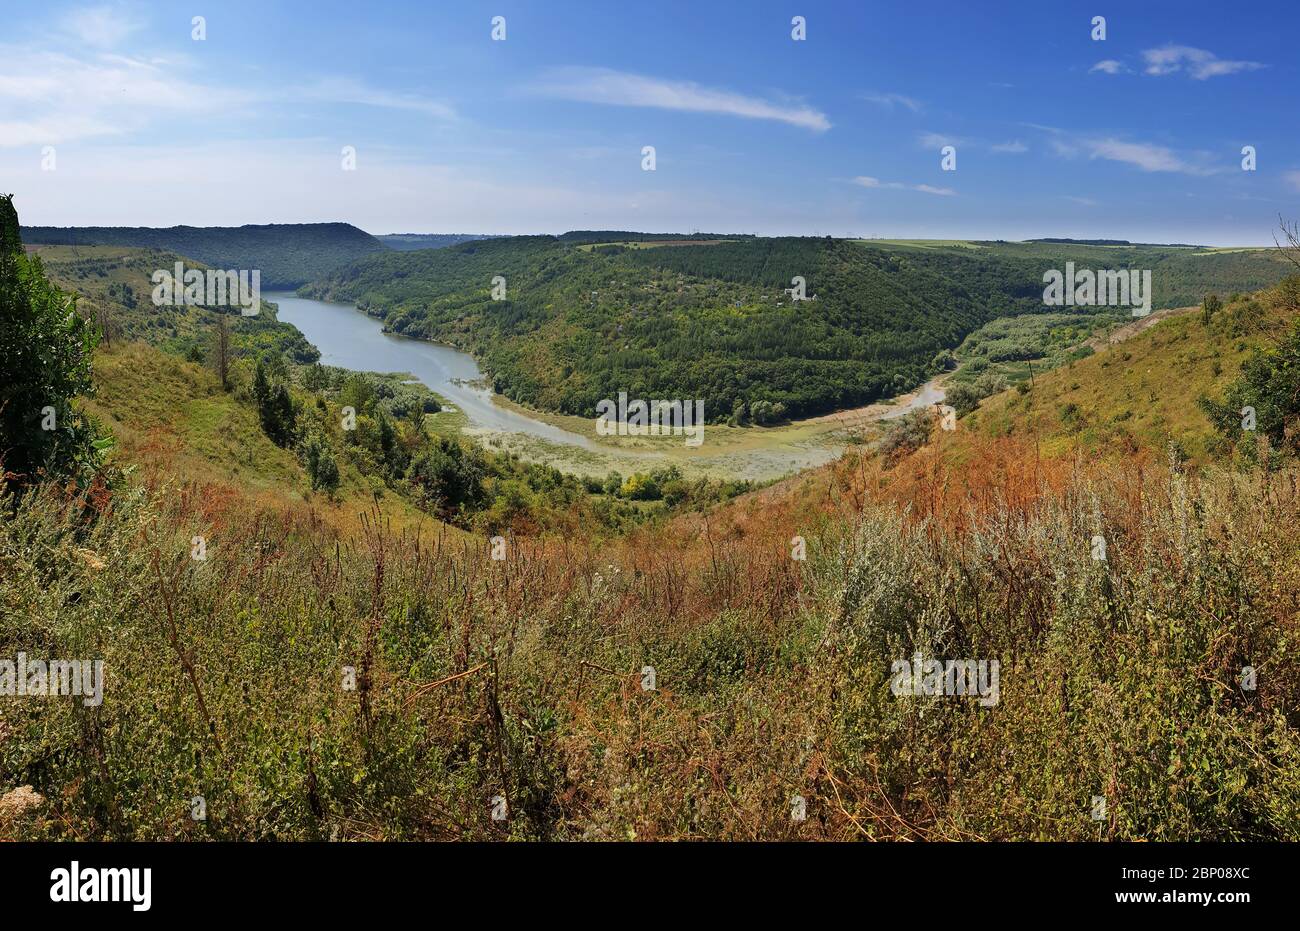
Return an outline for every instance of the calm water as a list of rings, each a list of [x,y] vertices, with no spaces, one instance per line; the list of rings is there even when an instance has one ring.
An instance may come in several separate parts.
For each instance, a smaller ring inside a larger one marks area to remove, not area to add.
[[[483,376],[473,357],[451,348],[382,332],[382,322],[361,312],[351,303],[330,303],[297,297],[292,292],[266,292],[262,297],[279,305],[278,319],[294,324],[321,353],[321,363],[362,371],[410,374],[465,413],[473,427],[534,435],[555,442],[591,448],[593,444],[584,437],[495,405],[491,389],[470,384]]]
[[[599,451],[608,460],[632,460],[639,466],[651,465],[664,459],[660,453],[600,446],[582,436],[495,405],[491,389],[473,384],[483,376],[474,359],[466,353],[425,341],[384,333],[381,321],[362,313],[349,303],[330,303],[297,297],[292,292],[265,292],[263,296],[279,306],[279,318],[298,327],[321,352],[321,362],[354,370],[411,374],[467,415],[471,428],[534,436],[556,443]],[[827,462],[842,452],[842,445],[817,447],[781,442],[739,453],[724,453],[727,473],[757,478],[774,477]],[[922,386],[913,398],[889,404],[875,416],[885,420],[943,400],[944,391],[932,382]]]

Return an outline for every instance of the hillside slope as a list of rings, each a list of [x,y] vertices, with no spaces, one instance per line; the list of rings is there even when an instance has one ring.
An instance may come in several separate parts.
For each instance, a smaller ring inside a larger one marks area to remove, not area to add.
[[[601,243],[585,233],[557,237],[517,237],[456,245],[441,250],[368,256],[303,289],[310,296],[354,301],[395,332],[452,344],[476,353],[501,393],[539,409],[592,417],[598,401],[626,391],[631,398],[703,398],[710,422],[774,416],[804,417],[864,404],[914,388],[936,372],[936,356],[996,317],[1042,312],[1043,272],[1076,260],[1080,267],[1153,268],[1154,308],[1199,301],[1206,281],[1223,291],[1276,282],[1286,265],[1267,252],[1218,254],[1171,247],[1110,247],[991,243],[930,246],[808,238],[730,238],[705,241],[648,237]],[[795,303],[788,292],[797,276],[805,281],[808,300]],[[1095,316],[1111,319],[1129,313],[1125,308],[1094,308]],[[493,298],[494,280],[506,288]]]
[[[183,360],[136,341],[103,348],[95,354],[94,365],[96,394],[79,402],[81,407],[110,429],[116,443],[109,462],[132,470],[151,487],[183,487],[235,514],[250,508],[313,513],[333,527],[356,529],[364,514],[377,507],[374,486],[345,458],[340,458],[340,485],[333,494],[313,493],[306,470],[292,451],[274,445],[261,427],[255,405],[244,389],[225,393],[211,370]],[[439,530],[445,526],[393,494],[378,499],[379,512],[396,527],[419,526]]]
[[[38,641],[59,656],[104,656],[113,686],[88,735],[78,704],[0,702],[0,786],[30,785],[48,802],[0,836],[28,839],[273,839],[1294,840],[1300,837],[1300,687],[1295,606],[1300,560],[1290,528],[1300,517],[1296,475],[1181,474],[1154,463],[1073,463],[1053,476],[1035,469],[1032,443],[1001,436],[1002,469],[979,460],[935,474],[924,453],[893,468],[908,492],[901,502],[863,487],[852,463],[772,489],[714,512],[612,541],[507,539],[506,560],[492,560],[486,543],[449,546],[373,524],[340,538],[289,510],[224,521],[204,566],[187,560],[190,533],[211,521],[211,494],[118,494],[83,534],[67,533],[69,504],[51,487],[0,521],[0,648],[11,653]],[[944,698],[898,692],[890,670],[917,655],[1000,664],[994,692]],[[189,677],[167,635],[169,618],[196,673]],[[185,803],[197,793],[207,800],[207,821],[189,820]],[[970,493],[967,478],[996,481],[1005,496]],[[509,820],[492,820],[493,796],[508,799]],[[1088,554],[1096,534],[1109,543],[1106,562]],[[344,668],[359,672],[355,691],[338,686]],[[1243,667],[1259,671],[1257,688],[1241,687]],[[789,817],[795,796],[806,802],[806,820]],[[1096,795],[1107,799],[1107,817],[1094,821]],[[793,537],[806,542],[806,559],[792,558]]]
[[[713,423],[730,418],[738,405],[777,404],[794,417],[865,403],[920,383],[937,349],[952,345],[995,312],[987,300],[955,280],[844,243],[807,239],[774,239],[692,245],[645,242],[652,247],[572,245],[552,237],[529,237],[465,244],[438,251],[377,256],[358,262],[304,291],[318,297],[352,299],[396,332],[450,343],[474,351],[492,374],[498,391],[532,406],[590,417],[598,400],[626,391],[634,398],[704,398],[707,416]],[[796,275],[805,278],[810,301],[795,304],[784,291]],[[506,281],[505,299],[493,300],[489,290],[498,276]]]
[[[101,245],[156,249],[175,253],[217,269],[260,269],[262,289],[292,288],[330,273],[335,269],[370,253],[387,251],[387,247],[374,237],[347,223],[245,225],[240,227],[201,227],[179,226],[167,228],[128,227],[22,227],[22,238],[26,244]]]
[[[1172,442],[1180,454],[1202,464],[1211,460],[1217,448],[1211,424],[1196,402],[1201,395],[1219,395],[1255,347],[1274,341],[1296,320],[1300,310],[1280,288],[1231,302],[1206,324],[1198,307],[1177,313],[1148,326],[1138,326],[1128,337],[1092,355],[1035,378],[1031,389],[1008,391],[982,402],[980,409],[960,422],[971,430],[987,436],[1033,436],[1044,456],[1078,450],[1095,456],[1117,448],[1162,450]]]
[[[77,295],[79,312],[96,320],[107,344],[138,339],[181,356],[195,350],[206,352],[221,309],[190,305],[159,305],[153,304],[151,276],[156,269],[170,269],[183,258],[175,253],[161,250],[106,246],[60,246],[45,245],[27,247],[41,258],[48,276],[62,288]],[[243,351],[272,350],[299,364],[318,361],[320,354],[293,325],[277,320],[274,304],[263,302],[257,315],[247,316],[225,313],[237,347]],[[187,267],[206,268],[188,260]]]

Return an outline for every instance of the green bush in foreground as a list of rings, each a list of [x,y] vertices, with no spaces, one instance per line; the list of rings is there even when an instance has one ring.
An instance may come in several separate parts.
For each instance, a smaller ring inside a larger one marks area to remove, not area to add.
[[[75,301],[48,281],[38,257],[25,256],[19,234],[18,218],[10,197],[0,195],[0,466],[22,485],[35,480],[39,471],[52,475],[93,472],[108,441],[98,439],[94,426],[72,408],[72,398],[91,392],[91,357],[97,338],[93,325],[76,312]]]

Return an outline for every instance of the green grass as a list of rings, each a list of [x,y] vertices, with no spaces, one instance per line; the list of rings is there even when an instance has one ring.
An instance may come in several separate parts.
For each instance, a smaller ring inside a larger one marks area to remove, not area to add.
[[[340,459],[341,485],[333,497],[311,491],[305,471],[293,453],[272,443],[262,430],[254,404],[248,394],[247,371],[237,371],[234,390],[225,392],[211,371],[141,343],[125,343],[102,349],[95,355],[95,397],[81,400],[82,407],[109,427],[118,445],[111,456],[116,465],[136,467],[137,475],[158,481],[174,481],[212,487],[222,496],[246,497],[285,508],[309,504],[335,523],[349,527],[373,504],[372,483],[345,459]],[[400,526],[415,523],[438,523],[391,494],[383,499],[383,512]]]
[[[1173,441],[1186,455],[1201,463],[1212,459],[1215,431],[1195,400],[1204,393],[1217,396],[1234,377],[1253,348],[1275,338],[1297,317],[1297,310],[1266,294],[1232,303],[1219,312],[1208,327],[1196,310],[1169,317],[1119,344],[1035,378],[1030,392],[1009,391],[983,402],[979,411],[963,422],[986,434],[1035,436],[1046,453],[1080,449],[1099,454],[1136,445],[1160,451]]]
[[[295,511],[232,506],[215,519],[211,498],[172,487],[122,489],[91,504],[49,486],[0,518],[0,656],[101,657],[107,674],[103,706],[48,700],[0,701],[0,788],[29,785],[44,802],[0,829],[0,838],[28,840],[532,840],[1300,840],[1300,742],[1291,723],[1300,708],[1295,597],[1300,561],[1291,529],[1300,517],[1295,475],[1186,475],[1119,469],[1016,504],[967,499],[928,520],[843,487],[788,510],[779,495],[623,541],[508,539],[507,560],[490,560],[486,545],[390,531],[381,518],[344,536]],[[1000,661],[998,702],[896,696],[889,688],[892,663],[915,654]],[[210,540],[205,563],[188,558],[193,533]],[[1088,545],[1099,532],[1109,542],[1108,562],[1094,561]],[[807,536],[808,560],[789,559],[791,534]],[[808,800],[807,821],[790,820],[791,796]],[[493,796],[508,799],[508,820],[490,819]],[[1107,797],[1107,820],[1091,820],[1092,796]],[[1258,689],[1240,688],[1245,665],[1258,669]],[[187,817],[194,796],[206,800],[206,821]],[[656,690],[641,690],[641,669],[656,669]],[[356,690],[343,688],[347,668],[358,671]]]

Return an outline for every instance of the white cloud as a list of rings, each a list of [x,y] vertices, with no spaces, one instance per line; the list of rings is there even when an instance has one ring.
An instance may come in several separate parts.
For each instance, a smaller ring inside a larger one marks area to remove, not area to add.
[[[346,78],[327,78],[313,84],[290,89],[287,95],[291,98],[320,102],[358,104],[383,108],[406,110],[422,113],[440,119],[448,120],[455,119],[457,115],[453,107],[442,102],[410,94],[398,94],[373,88],[354,80]]]
[[[862,95],[862,99],[872,102],[891,110],[896,106],[901,106],[918,113],[921,109],[921,103],[915,99],[901,94],[893,93],[867,93]]]
[[[1104,159],[1133,165],[1147,172],[1176,172],[1194,175],[1206,175],[1215,173],[1213,169],[1189,162],[1167,147],[1152,144],[1128,142],[1111,138],[1083,140],[1082,145],[1092,159]]]
[[[648,107],[686,112],[727,114],[744,118],[774,120],[820,132],[832,127],[825,114],[801,103],[778,102],[702,86],[693,82],[667,80],[602,68],[568,67],[547,71],[540,80],[524,89],[529,93],[550,98],[621,106]]]
[[[1064,199],[1080,205],[1090,207],[1099,205],[1097,201],[1091,198],[1069,195],[1063,195]]]
[[[125,134],[148,125],[152,120],[219,112],[247,101],[247,96],[225,89],[196,84],[179,75],[174,68],[165,68],[151,61],[117,55],[94,55],[84,60],[58,52],[28,52],[13,46],[0,46],[0,127],[0,147],[31,144],[35,142],[57,143],[93,136]]]
[[[1295,191],[1300,192],[1300,170],[1292,170],[1283,173],[1282,177],[1287,184]]]
[[[899,182],[882,182],[877,178],[869,176],[858,176],[852,179],[854,183],[865,188],[876,189],[908,190],[942,196],[955,196],[957,192],[949,188],[937,187],[925,184],[910,185]]]
[[[88,117],[69,115],[55,119],[39,118],[24,120],[0,120],[0,146],[19,147],[36,145],[59,144],[76,139],[117,134],[121,127]]]
[[[1160,76],[1176,73],[1185,69],[1196,80],[1265,68],[1264,64],[1251,61],[1237,61],[1220,59],[1210,51],[1187,46],[1169,44],[1158,48],[1145,50],[1141,54],[1146,63],[1145,74]]]
[[[1184,170],[1185,164],[1174,152],[1166,147],[1142,143],[1134,143],[1109,138],[1096,140],[1085,140],[1082,145],[1092,159],[1098,158],[1130,164],[1150,172],[1175,172]]]
[[[1024,143],[1019,140],[1014,140],[1010,142],[995,144],[990,147],[991,152],[999,154],[1021,154],[1027,151],[1028,147]]]
[[[955,196],[956,192],[952,189],[944,187],[937,187],[925,184],[917,184],[912,189],[920,192],[943,196]]]
[[[260,104],[327,103],[357,104],[415,112],[443,120],[455,119],[455,111],[446,104],[418,96],[379,90],[349,78],[329,78],[271,92],[257,92],[188,79],[180,62],[115,54],[91,53],[83,57],[49,51],[29,51],[0,44],[0,147],[59,143],[110,135],[127,136],[165,122],[174,126],[177,120],[212,121]]]
[[[1103,60],[1098,62],[1089,69],[1089,73],[1099,72],[1111,75],[1117,75],[1128,70],[1119,60]]]
[[[941,148],[948,145],[958,146],[966,144],[968,140],[940,133],[931,132],[921,133],[918,139],[919,144],[924,148]]]
[[[109,48],[117,45],[129,35],[141,28],[142,24],[120,8],[98,6],[72,10],[63,16],[59,25],[65,33],[83,44],[98,48]]]
[[[1122,140],[1111,137],[1097,137],[1073,134],[1051,126],[1033,126],[1048,134],[1048,144],[1057,155],[1068,158],[1084,155],[1091,159],[1099,159],[1127,164],[1148,172],[1169,172],[1200,176],[1219,174],[1223,169],[1209,165],[1210,155],[1199,151],[1190,156],[1181,155],[1168,147],[1154,144]]]

